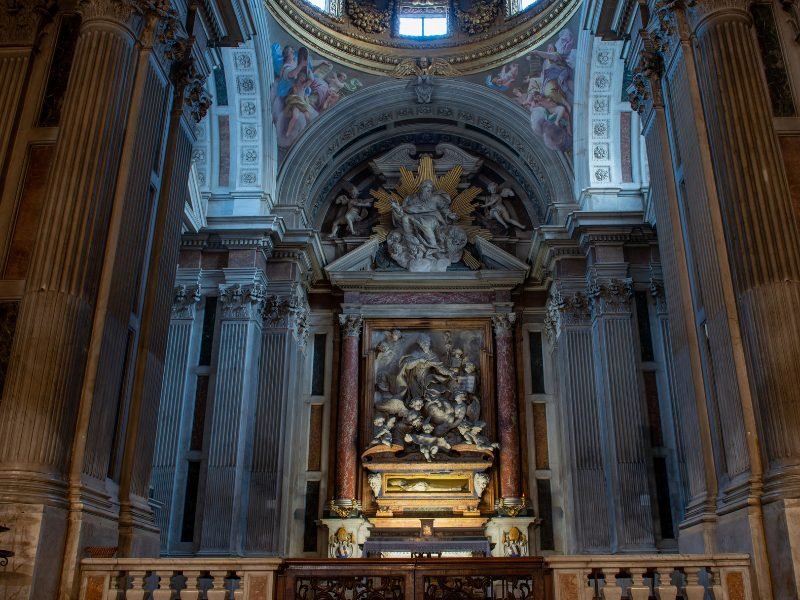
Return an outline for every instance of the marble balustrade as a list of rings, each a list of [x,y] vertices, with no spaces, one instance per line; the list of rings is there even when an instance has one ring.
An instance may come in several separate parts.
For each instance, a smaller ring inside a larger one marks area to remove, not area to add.
[[[545,597],[554,600],[647,600],[654,597],[663,600],[674,600],[678,597],[688,600],[753,600],[749,556],[741,554],[696,555],[676,554],[655,555],[578,555],[545,557],[545,571],[550,581]],[[88,559],[83,561],[80,600],[168,600],[265,600],[275,598],[276,577],[283,563],[282,559],[262,558],[216,558],[188,559]],[[335,560],[320,560],[314,569],[321,575],[336,576],[339,566]]]

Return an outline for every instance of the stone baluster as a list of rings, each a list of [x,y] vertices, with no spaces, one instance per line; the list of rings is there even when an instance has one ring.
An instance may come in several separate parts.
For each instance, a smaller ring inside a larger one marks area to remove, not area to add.
[[[227,590],[225,587],[225,583],[227,572],[223,571],[211,571],[210,574],[213,579],[213,589],[209,589],[207,592],[207,600],[226,600],[228,595]]]
[[[121,582],[127,582],[127,574],[123,571],[112,571],[109,577],[108,593],[107,600],[125,600],[125,591],[120,586]],[[123,587],[126,584],[122,583]]]
[[[292,477],[286,470],[290,465],[295,446],[292,434],[298,395],[299,367],[308,334],[307,319],[309,309],[304,290],[299,284],[271,279],[270,288],[275,293],[268,296],[264,306],[260,367],[258,375],[258,390],[250,483],[250,496],[247,519],[247,552],[281,554],[288,548],[290,497],[282,491]]]
[[[642,567],[630,568],[632,583],[629,591],[631,600],[649,600],[650,594],[650,586],[645,584],[644,580],[647,569]]]
[[[704,600],[705,596],[705,587],[700,582],[700,574],[703,569],[699,567],[685,567],[686,582],[684,592],[687,600]]]
[[[233,592],[233,600],[246,600],[245,577],[243,573],[239,572],[234,574],[238,576],[238,587]]]
[[[250,454],[252,446],[256,390],[261,344],[261,315],[265,299],[265,276],[259,271],[246,273],[226,269],[226,278],[241,278],[242,282],[221,284],[219,294],[221,311],[213,409],[211,419],[205,490],[205,504],[200,545],[200,552],[242,552],[244,545],[244,516],[247,510]],[[246,277],[251,283],[243,283]]]
[[[606,600],[622,600],[623,589],[616,577],[619,570],[618,568],[603,568],[602,571],[605,578],[605,584],[603,588],[603,598]]]
[[[672,577],[674,570],[672,567],[659,567],[657,570],[658,580],[658,584],[656,588],[659,600],[676,600],[678,593],[678,589],[672,582]]]
[[[646,438],[641,433],[648,431],[648,420],[639,385],[639,369],[636,356],[637,336],[633,323],[631,301],[633,293],[631,280],[605,277],[594,282],[590,289],[592,312],[592,335],[595,354],[595,382],[597,391],[601,429],[604,433],[604,459],[609,497],[616,498],[614,510],[614,543],[616,551],[653,551],[655,546],[648,474],[651,468]]]
[[[519,410],[516,391],[516,365],[514,355],[514,326],[516,317],[515,313],[500,313],[492,317],[495,335],[495,351],[498,427],[500,467],[499,469],[500,493],[504,505],[520,505],[522,492],[520,484],[520,453]]]
[[[180,593],[180,600],[199,600],[200,596],[200,592],[198,585],[200,575],[200,571],[190,571],[184,570],[183,574],[186,579],[185,588]]]
[[[172,586],[172,576],[173,574],[171,569],[166,569],[157,572],[158,586],[152,593],[152,600],[173,600],[174,592]]]
[[[337,458],[334,503],[344,508],[348,507],[356,497],[356,481],[358,473],[358,420],[359,340],[363,319],[358,315],[343,314],[339,316],[342,333],[338,412],[336,436],[336,446]]]
[[[575,525],[570,537],[568,552],[608,552],[611,548],[610,508],[606,491],[599,418],[594,379],[594,366],[589,301],[583,290],[585,285],[581,282],[567,288],[563,283],[555,284],[558,288],[548,304],[548,332],[554,344],[553,358],[558,367],[564,444],[569,450],[565,453],[570,466],[568,470],[572,479],[570,500],[575,519]],[[590,495],[581,492],[587,488],[600,492]]]
[[[144,571],[130,571],[128,574],[131,580],[131,587],[125,592],[125,600],[144,600],[147,594],[147,590],[145,589],[145,585],[147,577],[147,573]]]
[[[716,600],[720,599],[725,600],[726,598],[722,583],[720,568],[715,566],[707,569],[708,577],[708,586],[712,593],[712,597]]]

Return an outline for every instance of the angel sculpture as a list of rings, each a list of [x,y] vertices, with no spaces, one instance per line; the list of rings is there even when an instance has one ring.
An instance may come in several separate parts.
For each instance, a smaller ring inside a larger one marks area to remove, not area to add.
[[[452,66],[448,61],[438,58],[429,59],[423,56],[416,60],[409,58],[398,63],[391,75],[396,78],[403,79],[412,76],[409,86],[413,87],[417,97],[417,102],[421,104],[429,104],[432,99],[433,86],[432,77],[437,76],[454,77],[460,75],[459,71]]]
[[[366,218],[367,212],[365,209],[371,207],[373,200],[369,199],[365,200],[358,200],[359,190],[353,185],[350,190],[350,195],[341,194],[336,198],[335,203],[341,205],[334,221],[331,227],[330,238],[337,238],[339,226],[346,225],[351,235],[356,235],[355,230],[355,224]]]
[[[488,210],[489,216],[493,218],[505,228],[509,229],[511,224],[521,230],[525,230],[525,226],[518,221],[512,218],[510,213],[503,199],[514,195],[514,192],[508,188],[504,188],[498,193],[496,184],[493,182],[488,184],[487,189],[489,196],[482,197],[484,200],[481,207]]]

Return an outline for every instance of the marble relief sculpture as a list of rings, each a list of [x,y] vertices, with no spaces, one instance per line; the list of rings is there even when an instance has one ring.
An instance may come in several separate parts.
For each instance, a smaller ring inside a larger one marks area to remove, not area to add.
[[[450,332],[438,332],[437,340],[440,351],[434,350],[431,335],[421,332],[404,345],[398,332],[384,332],[384,338],[375,346],[385,346],[376,363],[375,410],[373,437],[369,446],[385,446],[389,449],[420,453],[429,462],[442,458],[456,446],[472,447],[475,451],[492,452],[499,447],[483,435],[486,424],[481,418],[481,401],[477,385],[478,371],[472,354],[478,346],[476,339],[463,332],[455,340]],[[460,347],[459,342],[468,342],[469,348]]]
[[[350,235],[356,235],[356,224],[364,219],[367,213],[366,209],[372,206],[373,200],[369,199],[363,200],[359,199],[359,191],[355,186],[351,186],[349,195],[345,194],[341,194],[336,198],[335,203],[340,206],[335,219],[331,226],[330,237],[333,238],[337,237],[339,228],[346,225]]]
[[[517,220],[512,217],[508,207],[503,199],[514,195],[514,191],[507,187],[498,192],[497,185],[493,182],[487,186],[488,196],[478,197],[483,200],[481,207],[488,210],[488,215],[506,229],[510,229],[512,225],[521,230],[525,230],[525,226]]]

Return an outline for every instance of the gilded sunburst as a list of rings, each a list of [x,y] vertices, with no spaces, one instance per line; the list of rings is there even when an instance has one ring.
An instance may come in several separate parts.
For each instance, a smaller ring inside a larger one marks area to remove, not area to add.
[[[475,238],[491,239],[492,235],[489,230],[474,224],[473,213],[478,206],[472,202],[483,192],[479,187],[471,186],[459,191],[459,185],[462,174],[462,167],[457,165],[441,176],[437,176],[432,157],[428,155],[424,155],[420,158],[416,174],[401,165],[399,183],[395,190],[370,190],[370,194],[376,200],[374,205],[379,215],[379,222],[373,229],[372,239],[384,242],[393,228],[392,215],[392,203],[402,204],[404,199],[418,191],[423,181],[431,180],[434,190],[446,193],[452,200],[449,209],[460,217],[454,224],[464,229],[470,243],[474,243]],[[463,253],[463,261],[469,268],[476,270],[480,268],[480,261],[466,248]]]

